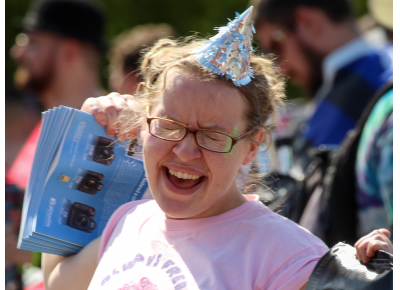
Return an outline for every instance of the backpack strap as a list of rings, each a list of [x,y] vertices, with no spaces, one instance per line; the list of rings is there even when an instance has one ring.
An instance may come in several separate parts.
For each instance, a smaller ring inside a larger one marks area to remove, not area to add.
[[[381,98],[384,95],[388,92],[393,89],[393,80],[391,80],[381,87],[373,97],[364,110],[358,122],[356,127],[360,127],[363,128],[368,119],[369,116],[375,106],[375,105]]]

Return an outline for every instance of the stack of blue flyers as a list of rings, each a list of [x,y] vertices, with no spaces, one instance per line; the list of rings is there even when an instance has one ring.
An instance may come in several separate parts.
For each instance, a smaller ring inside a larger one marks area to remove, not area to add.
[[[113,213],[120,205],[135,200],[151,197],[148,187],[143,164],[141,143],[140,139],[119,142],[113,137],[106,136],[105,127],[100,126],[92,115],[72,108],[62,106],[45,112],[42,116],[42,126],[29,181],[24,198],[20,232],[19,235],[18,248],[66,256],[76,253],[91,241],[100,236],[107,222]]]

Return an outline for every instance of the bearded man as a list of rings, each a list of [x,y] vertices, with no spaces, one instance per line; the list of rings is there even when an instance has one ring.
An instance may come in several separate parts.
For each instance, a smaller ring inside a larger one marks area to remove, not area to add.
[[[305,121],[298,126],[298,130],[293,139],[294,166],[304,170],[309,165],[308,148],[322,146],[335,148],[341,143],[349,130],[354,128],[364,109],[374,95],[390,78],[392,74],[392,61],[385,51],[379,51],[368,44],[362,37],[357,27],[350,2],[346,0],[327,1],[323,0],[259,0],[257,6],[257,12],[255,24],[257,32],[256,36],[263,51],[274,53],[283,73],[290,77],[293,82],[303,87],[312,101]]]
[[[85,98],[98,96],[104,94],[100,86],[99,77],[100,57],[105,48],[103,37],[105,26],[105,20],[102,9],[90,1],[66,0],[45,0],[34,3],[32,10],[28,12],[22,22],[23,32],[17,36],[15,45],[11,49],[10,53],[12,57],[19,65],[15,77],[15,83],[20,89],[32,92],[37,96],[45,110],[62,105],[76,108],[80,108]],[[16,158],[7,175],[10,181],[26,189],[40,130],[40,122],[34,129]]]

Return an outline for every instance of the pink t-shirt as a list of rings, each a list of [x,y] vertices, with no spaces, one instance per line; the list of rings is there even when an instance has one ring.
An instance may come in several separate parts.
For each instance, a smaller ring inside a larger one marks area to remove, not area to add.
[[[111,218],[103,233],[99,256],[99,264],[88,289],[133,289],[137,290],[159,289],[239,289],[243,290],[254,289],[298,289],[305,284],[318,261],[329,249],[322,241],[294,223],[274,213],[258,201],[249,201],[234,209],[220,215],[206,218],[187,220],[177,220],[167,219],[155,201],[142,200],[129,203],[118,209]]]

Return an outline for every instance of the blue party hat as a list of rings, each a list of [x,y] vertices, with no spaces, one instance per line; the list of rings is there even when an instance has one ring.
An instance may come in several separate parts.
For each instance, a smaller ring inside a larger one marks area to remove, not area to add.
[[[236,17],[233,21],[228,19],[230,21],[227,26],[214,29],[220,31],[201,47],[193,51],[196,59],[200,64],[208,68],[217,74],[233,81],[236,86],[247,85],[254,77],[252,68],[250,65],[250,56],[252,49],[253,32],[255,31],[252,21],[252,17],[253,5],[240,15],[236,12]]]

